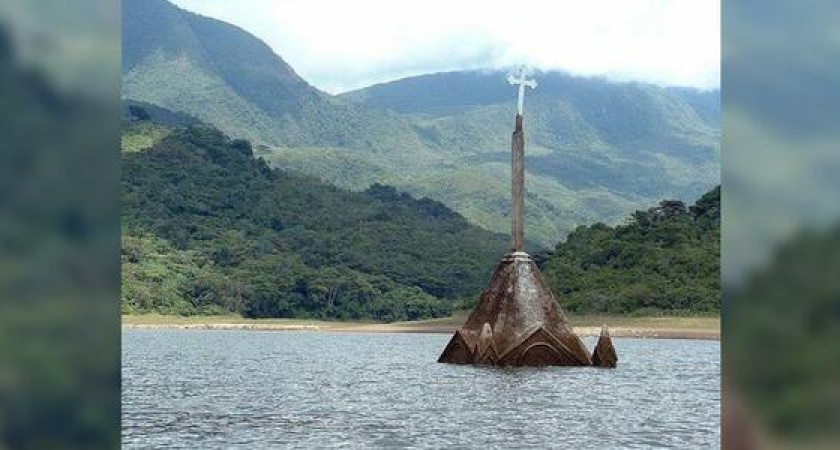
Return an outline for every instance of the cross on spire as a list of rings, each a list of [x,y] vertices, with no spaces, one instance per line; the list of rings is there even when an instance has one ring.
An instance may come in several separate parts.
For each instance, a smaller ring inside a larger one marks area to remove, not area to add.
[[[518,94],[518,108],[517,110],[519,116],[523,114],[524,95],[525,87],[536,88],[537,84],[535,80],[526,78],[529,72],[527,66],[522,65],[517,69],[516,73],[508,76],[507,81],[512,85],[519,85]]]
[[[518,112],[515,119],[515,125],[512,137],[511,166],[512,196],[511,209],[511,249],[514,254],[524,251],[524,152],[523,107],[525,87],[535,88],[537,84],[534,80],[527,78],[528,70],[526,66],[522,65],[515,74],[511,74],[507,79],[511,85],[518,85]]]

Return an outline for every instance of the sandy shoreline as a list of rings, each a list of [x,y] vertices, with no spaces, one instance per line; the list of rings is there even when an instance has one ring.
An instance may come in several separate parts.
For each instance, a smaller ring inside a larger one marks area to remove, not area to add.
[[[213,317],[185,318],[162,316],[123,316],[123,329],[166,329],[296,331],[374,333],[427,333],[452,334],[463,322],[463,318],[459,317],[418,322],[374,323],[339,322],[272,319],[260,320],[236,318],[222,317]],[[639,338],[686,339],[720,340],[719,318],[581,318],[576,321],[573,317],[574,331],[581,336],[597,336],[600,331],[600,323],[608,324],[612,337]]]

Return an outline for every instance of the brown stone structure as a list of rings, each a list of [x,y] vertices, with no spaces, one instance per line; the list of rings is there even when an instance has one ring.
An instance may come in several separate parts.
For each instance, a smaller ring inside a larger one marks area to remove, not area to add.
[[[529,255],[521,252],[514,252],[504,257],[494,273],[489,286],[480,297],[476,306],[461,329],[457,330],[438,360],[444,363],[512,366],[592,366],[591,357],[579,337],[575,335],[569,322],[544,280],[538,268]]]
[[[515,128],[512,137],[511,166],[512,195],[511,198],[511,250],[514,252],[520,252],[524,251],[524,142],[523,119],[522,115],[517,114],[515,121]]]
[[[512,140],[512,207],[511,252],[504,257],[493,274],[488,288],[482,293],[474,309],[463,326],[456,331],[438,359],[442,363],[508,366],[593,366],[593,358],[573,330],[571,325],[532,258],[524,251],[524,139],[522,109],[524,86],[535,87],[537,83],[525,79],[520,71],[520,76],[508,78],[512,84],[519,84],[519,103]],[[599,365],[614,368],[617,358],[608,333],[604,327],[597,347]]]
[[[594,366],[608,368],[615,368],[617,364],[618,358],[612,343],[607,326],[603,324],[600,335],[592,355],[592,363]]]

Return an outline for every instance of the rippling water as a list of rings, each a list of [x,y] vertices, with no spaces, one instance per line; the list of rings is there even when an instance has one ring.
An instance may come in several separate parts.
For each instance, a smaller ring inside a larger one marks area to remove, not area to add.
[[[618,369],[575,368],[505,369],[447,365],[434,362],[450,336],[421,334],[357,334],[345,333],[169,330],[125,330],[123,334],[123,444],[129,448],[169,447],[210,448],[436,447],[639,448],[659,447],[719,448],[719,341],[614,339],[620,360]],[[593,348],[594,339],[585,339],[588,348]]]

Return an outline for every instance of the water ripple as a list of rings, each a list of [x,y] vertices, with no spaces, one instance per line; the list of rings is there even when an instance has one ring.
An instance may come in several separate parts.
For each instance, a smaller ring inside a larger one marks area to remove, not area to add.
[[[126,330],[123,335],[123,441],[125,448],[406,448],[478,447],[557,448],[719,448],[719,343],[711,341],[614,339],[621,360],[616,370],[588,368],[489,368],[437,364],[435,360],[449,338],[445,335],[173,330]],[[593,339],[585,339],[588,348],[594,345]]]

